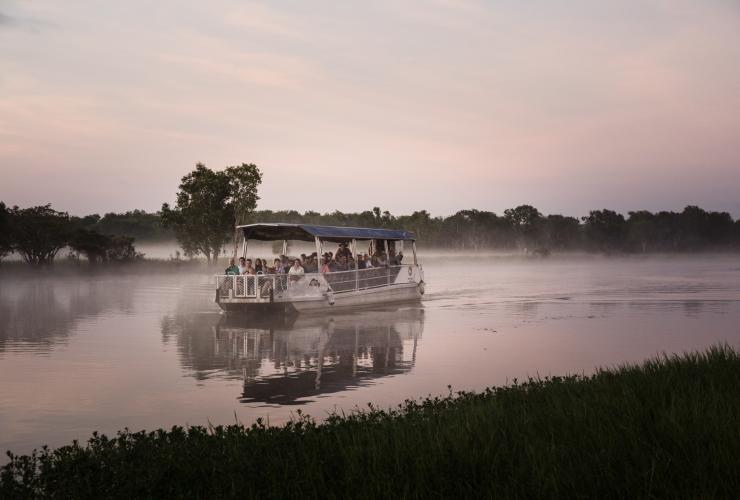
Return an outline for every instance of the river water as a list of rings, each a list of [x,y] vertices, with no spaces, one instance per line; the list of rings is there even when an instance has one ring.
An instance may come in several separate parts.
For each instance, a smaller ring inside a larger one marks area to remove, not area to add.
[[[91,276],[0,276],[0,449],[25,453],[44,444],[57,447],[74,439],[84,440],[95,430],[110,434],[126,427],[136,430],[179,425],[249,423],[261,417],[276,425],[290,419],[299,410],[321,419],[333,411],[347,412],[372,404],[385,408],[413,398],[462,390],[477,390],[530,376],[593,372],[595,368],[635,362],[656,354],[700,349],[723,341],[740,348],[740,257],[715,255],[632,258],[565,257],[536,260],[499,256],[437,256],[423,258],[427,287],[424,302],[343,313],[248,322],[225,318],[213,302],[212,278],[206,274],[102,274]]]

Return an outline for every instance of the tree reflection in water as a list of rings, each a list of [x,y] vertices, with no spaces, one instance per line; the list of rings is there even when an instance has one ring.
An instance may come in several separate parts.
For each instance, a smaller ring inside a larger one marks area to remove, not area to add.
[[[239,398],[240,402],[288,405],[308,403],[312,397],[344,391],[372,383],[378,378],[410,372],[415,363],[417,346],[423,327],[423,309],[419,307],[368,310],[322,316],[302,316],[260,321],[209,314],[197,315],[181,314],[162,320],[163,341],[176,343],[182,364],[198,380],[214,377],[243,379],[243,392]]]
[[[4,278],[0,291],[0,351],[11,350],[42,353],[47,352],[60,343],[65,343],[78,322],[86,318],[95,317],[107,310],[126,311],[132,309],[132,286],[123,286],[111,278],[77,278],[34,277],[26,279],[12,278]]]

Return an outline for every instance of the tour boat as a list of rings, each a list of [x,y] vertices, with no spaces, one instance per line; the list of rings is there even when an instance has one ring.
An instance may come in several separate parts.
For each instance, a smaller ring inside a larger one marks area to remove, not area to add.
[[[271,223],[259,223],[237,226],[243,233],[242,255],[246,257],[250,241],[282,241],[282,254],[286,256],[289,241],[313,242],[319,260],[317,269],[321,270],[321,259],[325,252],[336,252],[336,248],[326,245],[345,243],[356,263],[362,253],[376,254],[388,263],[361,270],[356,264],[351,269],[329,272],[311,272],[299,275],[285,273],[275,274],[263,274],[217,275],[215,280],[216,288],[216,301],[223,310],[229,312],[254,313],[319,311],[341,308],[395,303],[420,300],[424,292],[423,271],[417,260],[415,236],[411,232],[400,230],[310,225],[305,224]],[[404,244],[410,246],[412,254],[412,263],[405,263]],[[367,243],[368,252],[360,252],[358,247]],[[390,257],[394,252],[401,262],[392,262]]]

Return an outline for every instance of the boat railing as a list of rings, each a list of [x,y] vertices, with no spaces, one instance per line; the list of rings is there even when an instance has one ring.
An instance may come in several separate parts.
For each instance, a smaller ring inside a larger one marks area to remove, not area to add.
[[[288,275],[280,274],[276,275],[216,275],[216,286],[220,298],[253,298],[257,299],[264,298],[268,298],[277,291],[281,291],[287,289],[288,285]]]
[[[299,288],[306,288],[298,285],[312,285],[320,283],[319,278],[323,278],[333,293],[341,293],[415,282],[420,280],[420,267],[413,265],[398,265],[396,266],[384,266],[367,269],[340,271],[325,273],[310,273],[300,276],[285,274],[244,275],[219,275],[215,277],[218,296],[222,299],[238,298],[269,299],[284,292],[294,290],[299,293]]]

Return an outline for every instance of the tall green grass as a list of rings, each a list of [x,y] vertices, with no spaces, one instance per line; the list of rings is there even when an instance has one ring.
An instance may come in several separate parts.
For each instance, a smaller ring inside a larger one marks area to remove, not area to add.
[[[719,346],[705,352],[664,357],[633,366],[601,371],[590,377],[574,376],[539,379],[474,393],[460,393],[406,403],[390,411],[373,409],[346,416],[335,415],[319,425],[305,415],[282,427],[269,427],[260,421],[250,427],[238,426],[160,430],[151,433],[122,431],[113,439],[95,434],[85,445],[76,443],[54,450],[45,449],[28,456],[13,456],[0,474],[0,497],[111,498],[218,498],[222,497],[303,498],[428,498],[451,497],[480,498],[738,498],[740,494],[740,355],[730,346]]]

